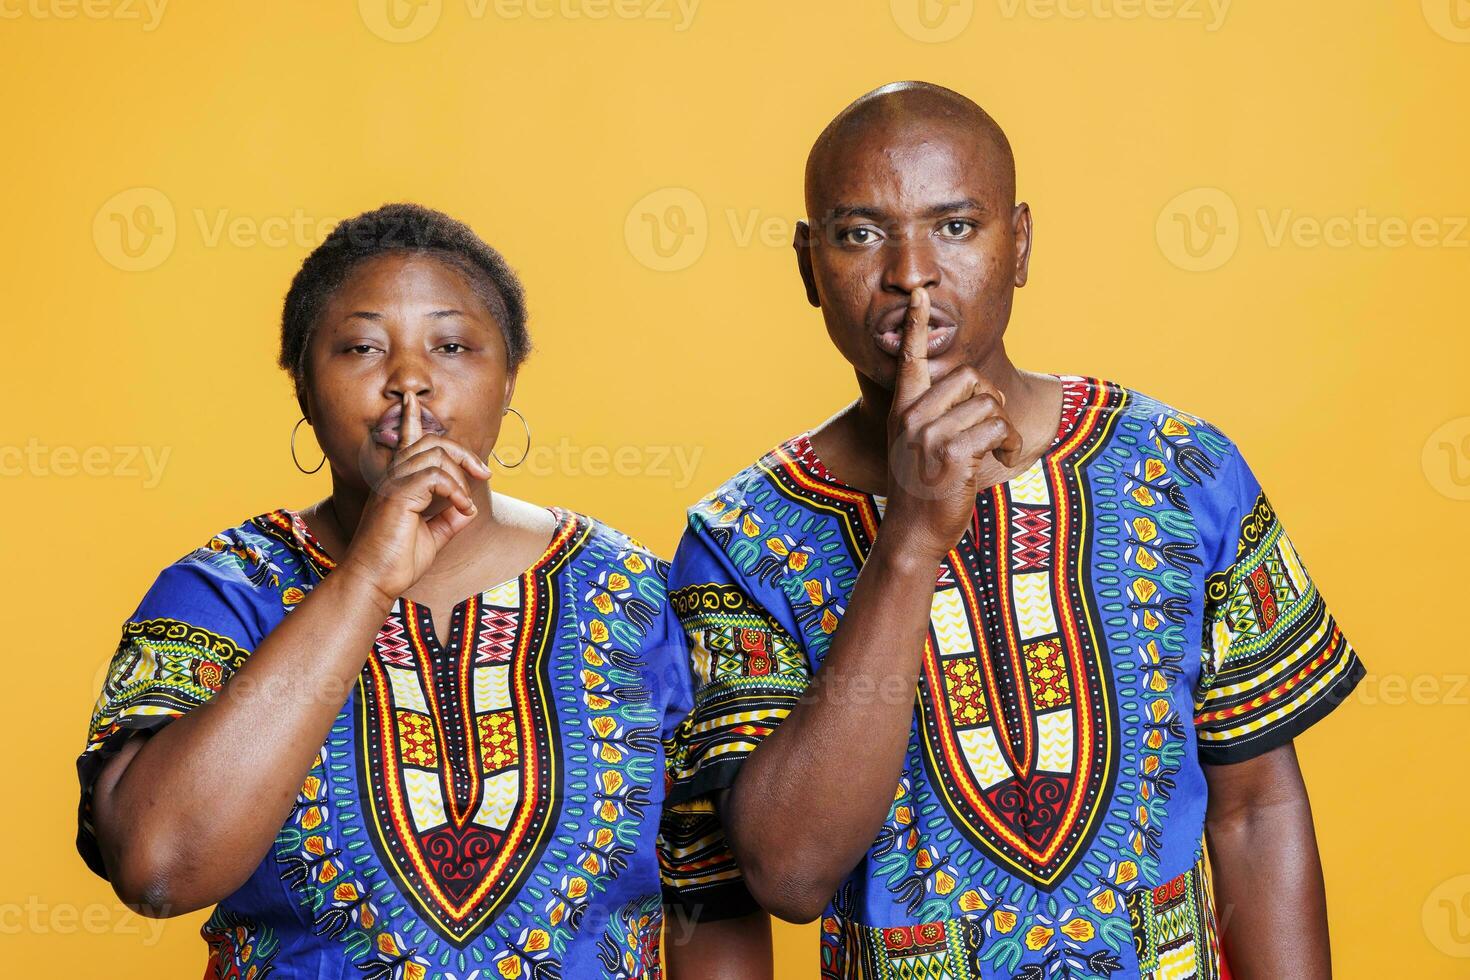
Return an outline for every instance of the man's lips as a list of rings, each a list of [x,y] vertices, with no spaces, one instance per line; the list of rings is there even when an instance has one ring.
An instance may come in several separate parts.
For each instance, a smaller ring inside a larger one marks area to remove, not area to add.
[[[898,356],[902,349],[907,311],[907,306],[895,308],[883,315],[876,323],[873,335],[876,346],[890,356]],[[948,315],[937,309],[931,309],[927,335],[927,351],[929,358],[943,353],[952,345],[957,335],[956,325]]]
[[[401,404],[396,404],[382,415],[371,431],[373,441],[388,448],[395,448],[399,446],[402,410]],[[423,435],[443,434],[447,431],[427,407],[420,404],[420,417]]]

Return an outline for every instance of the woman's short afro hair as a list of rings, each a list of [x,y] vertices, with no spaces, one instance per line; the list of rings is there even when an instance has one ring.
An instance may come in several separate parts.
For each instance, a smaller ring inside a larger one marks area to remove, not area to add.
[[[467,225],[439,211],[411,203],[388,204],[339,223],[301,265],[286,296],[282,315],[279,365],[291,375],[299,398],[304,404],[309,339],[329,299],[360,263],[386,253],[433,254],[459,271],[502,327],[511,371],[519,367],[530,351],[524,292],[519,279],[498,251],[486,244]]]

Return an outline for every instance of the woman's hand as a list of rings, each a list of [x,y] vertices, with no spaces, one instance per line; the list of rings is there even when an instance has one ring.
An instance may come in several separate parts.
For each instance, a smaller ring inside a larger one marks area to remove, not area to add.
[[[404,398],[397,446],[383,478],[370,495],[341,566],[375,587],[388,602],[407,591],[431,566],[440,549],[473,520],[478,510],[471,497],[471,479],[488,480],[492,471],[484,461],[464,447],[442,435],[423,435],[420,409],[416,396],[411,391]]]
[[[972,518],[977,493],[987,485],[983,472],[991,455],[1005,467],[1013,466],[1021,453],[1022,440],[1003,409],[1004,395],[983,380],[974,368],[963,364],[931,384],[928,367],[928,328],[930,300],[922,287],[911,294],[889,422],[889,472],[887,506],[879,535],[903,540],[906,550],[918,558],[937,563],[955,546]]]

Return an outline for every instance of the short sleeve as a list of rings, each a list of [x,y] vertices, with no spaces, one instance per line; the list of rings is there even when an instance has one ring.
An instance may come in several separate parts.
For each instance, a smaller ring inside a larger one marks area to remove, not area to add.
[[[675,800],[695,798],[732,786],[740,764],[797,704],[813,677],[806,653],[797,639],[789,604],[773,584],[744,573],[720,544],[722,528],[696,507],[675,556],[670,577],[670,599],[688,640],[694,690],[692,713],[677,734],[673,775]]]
[[[90,869],[106,878],[91,820],[92,789],[100,770],[134,732],[156,730],[213,697],[268,631],[261,589],[273,580],[272,567],[262,553],[226,532],[163,570],[124,625],[92,714],[85,747],[77,762],[80,790],[77,847]]]
[[[711,796],[667,806],[662,814],[658,842],[658,856],[664,905],[678,908],[687,921],[712,921],[737,917],[758,911],[760,907],[748,893]]]
[[[1237,451],[1226,458],[1215,493],[1199,517],[1202,525],[1215,530],[1216,556],[1206,580],[1204,616],[1204,653],[1195,701],[1195,724],[1201,762],[1218,765],[1245,761],[1288,742],[1330,712],[1353,690],[1365,669],[1323,599],[1256,478]]]
[[[744,574],[722,545],[734,531],[729,522],[713,515],[708,504],[692,509],[688,527],[675,556],[670,576],[670,599],[688,642],[693,709],[674,734],[669,753],[669,795],[661,827],[659,856],[665,903],[678,909],[688,920],[709,921],[747,915],[760,909],[745,886],[715,805],[716,792],[732,786],[740,764],[793,708],[812,679],[807,657],[795,637],[789,606],[769,582]]]

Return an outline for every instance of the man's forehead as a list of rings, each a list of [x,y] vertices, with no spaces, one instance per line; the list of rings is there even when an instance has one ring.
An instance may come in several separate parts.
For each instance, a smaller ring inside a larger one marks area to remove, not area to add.
[[[1007,184],[1006,169],[975,135],[909,132],[905,133],[874,133],[869,139],[834,145],[814,177],[807,202],[812,217],[820,221],[836,216],[838,212],[855,209],[880,210],[887,213],[917,214],[963,202],[982,210],[999,206]]]
[[[1015,167],[1009,143],[999,125],[983,109],[959,93],[925,82],[902,82],[883,86],[857,99],[836,116],[817,139],[806,162],[805,191],[808,215],[818,218],[839,201],[849,203],[881,193],[913,200],[965,197],[1008,206],[1015,202]],[[921,194],[923,184],[946,185]]]

